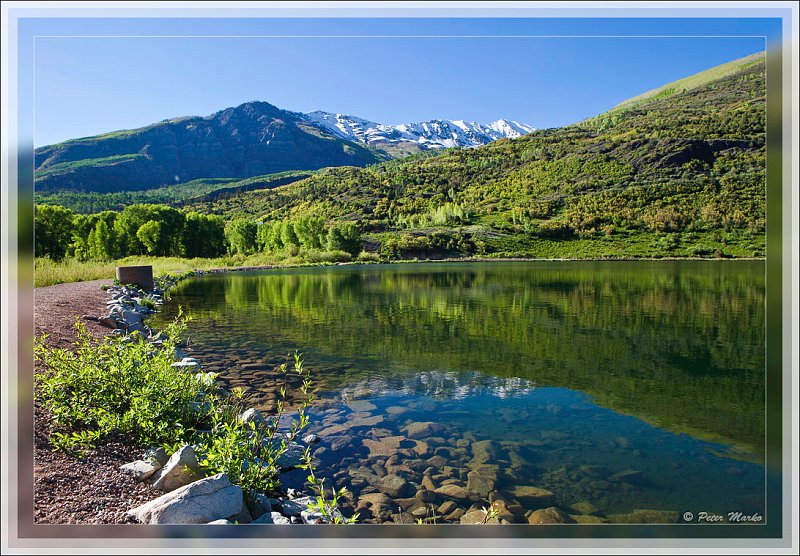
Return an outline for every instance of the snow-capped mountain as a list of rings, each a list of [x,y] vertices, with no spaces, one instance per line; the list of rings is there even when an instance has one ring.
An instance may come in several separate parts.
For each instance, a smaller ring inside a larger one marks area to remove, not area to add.
[[[309,123],[342,138],[367,144],[394,143],[416,143],[420,148],[470,147],[483,145],[502,138],[516,138],[531,132],[533,127],[513,121],[502,119],[486,124],[482,124],[460,120],[432,120],[424,122],[395,125],[380,124],[361,118],[348,115],[331,113],[317,110],[303,115]]]

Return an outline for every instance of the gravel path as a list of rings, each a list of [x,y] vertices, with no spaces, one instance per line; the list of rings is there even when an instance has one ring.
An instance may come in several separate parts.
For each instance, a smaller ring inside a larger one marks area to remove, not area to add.
[[[34,414],[34,519],[36,523],[83,523],[110,524],[134,522],[125,516],[125,511],[161,495],[146,483],[138,483],[118,469],[120,465],[139,458],[143,448],[127,444],[120,438],[113,438],[81,459],[52,452],[47,441],[50,430],[50,420],[46,410],[36,403]],[[35,289],[34,308],[35,335],[48,334],[47,343],[50,347],[69,348],[73,346],[77,335],[73,325],[76,318],[83,315],[102,316],[105,312],[107,293],[99,288],[103,285],[111,285],[111,279],[55,285]],[[98,340],[111,331],[93,321],[83,321],[92,337]]]

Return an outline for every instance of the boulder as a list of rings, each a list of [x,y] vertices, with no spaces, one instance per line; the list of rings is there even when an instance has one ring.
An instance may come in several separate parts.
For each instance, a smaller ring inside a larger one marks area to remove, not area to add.
[[[569,509],[573,510],[578,513],[584,515],[594,515],[599,513],[599,509],[594,505],[590,502],[586,501],[581,501],[570,505]]]
[[[536,510],[530,513],[528,517],[528,523],[536,525],[541,524],[554,524],[575,523],[575,521],[567,514],[555,506],[542,509]]]
[[[400,443],[406,438],[402,436],[389,436],[376,440],[364,439],[362,442],[365,447],[369,450],[369,458],[380,457],[388,457],[396,453],[400,447]]]
[[[249,499],[248,508],[252,517],[256,519],[267,513],[272,512],[272,506],[271,499],[264,494],[256,491],[251,491]]]
[[[378,408],[372,403],[368,401],[362,400],[352,400],[345,403],[353,412],[369,412],[373,411]]]
[[[208,525],[231,525],[235,524],[233,522],[228,520],[229,519],[219,519],[212,521],[208,522]]]
[[[201,524],[239,514],[243,507],[242,489],[237,485],[232,485],[226,474],[219,474],[196,481],[172,491],[129,511],[128,514],[144,524]]]
[[[437,509],[437,513],[440,515],[445,515],[450,513],[458,507],[456,503],[451,500],[447,500],[440,505]]]
[[[160,464],[151,462],[151,461],[138,460],[133,462],[122,465],[119,469],[128,474],[133,476],[134,480],[141,482],[149,478],[162,467]]]
[[[380,478],[373,483],[374,486],[391,497],[396,498],[402,498],[408,496],[412,496],[414,493],[414,489],[408,481],[398,475],[391,474]]]
[[[301,516],[302,512],[309,509],[309,504],[315,503],[316,498],[312,496],[299,497],[301,498],[281,500],[281,508],[284,515],[291,517],[297,517]]]
[[[444,426],[438,423],[432,422],[413,422],[400,429],[410,438],[424,438],[437,435],[445,430]]]
[[[497,517],[493,517],[489,519],[486,519],[487,513],[479,508],[465,513],[460,519],[460,523],[465,525],[486,524],[499,524],[499,521]]]
[[[154,474],[154,478],[153,487],[162,491],[169,492],[193,482],[200,476],[198,463],[193,448],[186,444],[171,456],[164,467]]]
[[[311,433],[313,434],[309,434],[302,438],[302,440],[305,444],[309,444],[309,445],[318,443],[320,441],[320,437],[318,435]]]
[[[168,455],[163,447],[158,447],[152,446],[142,455],[142,460],[160,464],[159,467],[163,467],[169,459]]]
[[[253,521],[253,524],[266,524],[283,525],[287,525],[291,524],[291,520],[278,512],[267,512],[262,515],[257,519]]]
[[[468,491],[464,488],[460,486],[452,484],[447,484],[449,485],[444,485],[434,490],[434,493],[450,498],[461,500],[465,500],[469,499],[469,495]]]
[[[496,444],[491,440],[484,440],[472,443],[473,458],[469,466],[473,466],[497,460],[497,453]]]
[[[510,497],[516,499],[529,508],[544,508],[552,505],[555,500],[555,495],[550,491],[538,487],[525,485],[520,485],[512,487],[506,491]]]
[[[647,483],[641,471],[629,469],[614,474],[608,479],[612,481],[624,482],[633,485],[643,485]]]
[[[240,415],[239,419],[241,422],[246,424],[252,422],[258,426],[263,425],[265,421],[263,416],[261,412],[257,409],[253,408],[249,408]]]

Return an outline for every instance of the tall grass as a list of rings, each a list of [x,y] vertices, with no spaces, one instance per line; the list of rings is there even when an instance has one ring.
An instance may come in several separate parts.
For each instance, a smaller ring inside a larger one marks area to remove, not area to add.
[[[114,261],[80,261],[68,258],[57,263],[46,257],[35,258],[34,287],[39,287],[63,283],[115,278],[115,266],[132,265],[152,265],[154,274],[181,273],[192,270],[207,270],[217,268],[227,268],[257,266],[291,266],[307,264],[320,264],[352,261],[352,256],[342,251],[325,251],[313,249],[301,249],[290,251],[286,250],[276,253],[258,253],[247,256],[240,254],[216,258],[195,258],[132,256]],[[366,256],[358,256],[361,262],[375,262],[374,257]]]

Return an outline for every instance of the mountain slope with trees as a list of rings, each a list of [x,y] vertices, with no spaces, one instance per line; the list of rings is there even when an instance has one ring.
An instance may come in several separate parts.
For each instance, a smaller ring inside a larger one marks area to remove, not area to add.
[[[356,222],[382,244],[385,253],[395,256],[428,256],[436,253],[541,256],[763,256],[765,221],[765,61],[762,53],[711,69],[626,102],[604,114],[567,127],[537,131],[517,139],[499,141],[474,149],[451,149],[437,155],[424,154],[363,168],[328,168],[307,179],[267,191],[252,191],[213,202],[189,204],[196,211],[270,221],[305,216]]]

